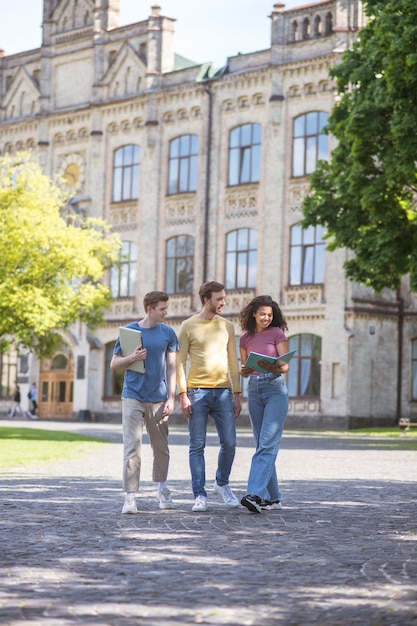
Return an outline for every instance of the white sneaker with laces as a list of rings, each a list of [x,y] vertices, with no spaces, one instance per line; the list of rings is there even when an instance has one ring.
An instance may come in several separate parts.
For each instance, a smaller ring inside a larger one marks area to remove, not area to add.
[[[128,493],[127,495],[126,493],[124,504],[122,510],[122,514],[136,514],[138,511],[134,494]]]
[[[170,489],[166,488],[162,490],[158,489],[157,494],[157,499],[159,503],[159,508],[162,509],[170,509],[174,508],[174,504],[171,496]]]
[[[192,510],[193,512],[206,511],[207,509],[207,498],[204,496],[200,495],[198,496],[197,496],[195,500],[195,504],[193,505]]]
[[[239,501],[233,493],[229,485],[222,486],[218,485],[215,479],[213,486],[214,491],[221,497],[226,505],[230,507],[239,507]]]

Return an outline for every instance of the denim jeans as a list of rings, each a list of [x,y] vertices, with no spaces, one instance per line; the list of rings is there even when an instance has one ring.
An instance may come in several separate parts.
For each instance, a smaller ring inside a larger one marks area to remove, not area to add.
[[[218,458],[218,467],[216,473],[216,481],[221,486],[228,484],[236,447],[236,436],[235,421],[231,388],[187,388],[187,394],[192,406],[192,414],[188,421],[190,438],[189,453],[189,460],[192,482],[192,489],[195,498],[200,495],[207,496],[205,488],[205,462],[204,455],[208,418],[209,414],[214,421],[220,441],[220,448]]]
[[[249,380],[248,409],[256,446],[256,450],[252,459],[247,489],[247,493],[256,495],[262,498],[274,501],[281,500],[281,495],[275,465],[281,441],[283,428],[288,409],[288,391],[283,377],[268,373],[260,376],[251,376]]]

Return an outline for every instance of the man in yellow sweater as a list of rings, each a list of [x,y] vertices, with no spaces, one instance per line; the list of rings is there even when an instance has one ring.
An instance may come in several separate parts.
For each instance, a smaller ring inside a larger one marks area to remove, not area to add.
[[[207,500],[204,451],[205,447],[208,417],[210,415],[214,421],[220,441],[218,465],[213,488],[227,506],[236,507],[239,503],[229,486],[229,478],[235,454],[236,442],[235,420],[240,414],[240,379],[233,324],[221,316],[225,301],[225,290],[223,284],[214,281],[205,283],[200,288],[199,293],[202,305],[202,311],[182,322],[179,332],[179,351],[177,355],[177,383],[182,413],[188,418],[190,438],[189,457],[193,493],[195,501],[192,511],[207,511]],[[186,372],[187,357],[189,360],[188,379]]]

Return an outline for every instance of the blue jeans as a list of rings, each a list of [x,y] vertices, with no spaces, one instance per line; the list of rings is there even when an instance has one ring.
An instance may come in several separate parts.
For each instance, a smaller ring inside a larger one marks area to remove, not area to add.
[[[228,484],[236,447],[236,436],[235,421],[231,388],[187,388],[187,394],[192,406],[192,414],[188,421],[190,438],[189,453],[189,460],[192,482],[193,497],[208,495],[205,489],[205,464],[204,453],[208,420],[209,414],[214,421],[220,441],[220,448],[218,458],[218,466],[216,474],[216,481],[221,486]]]
[[[275,501],[281,498],[275,464],[281,441],[283,428],[288,409],[288,391],[283,377],[268,373],[264,375],[249,377],[248,406],[249,414],[256,446],[256,451],[252,459],[247,489],[247,494],[254,494],[264,499]]]

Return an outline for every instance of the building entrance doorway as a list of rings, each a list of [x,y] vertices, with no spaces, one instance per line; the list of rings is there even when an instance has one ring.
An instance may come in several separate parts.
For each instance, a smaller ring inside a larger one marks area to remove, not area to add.
[[[72,419],[73,415],[73,396],[74,374],[72,353],[66,345],[50,359],[43,359],[41,363],[39,403],[39,417],[45,419]]]

